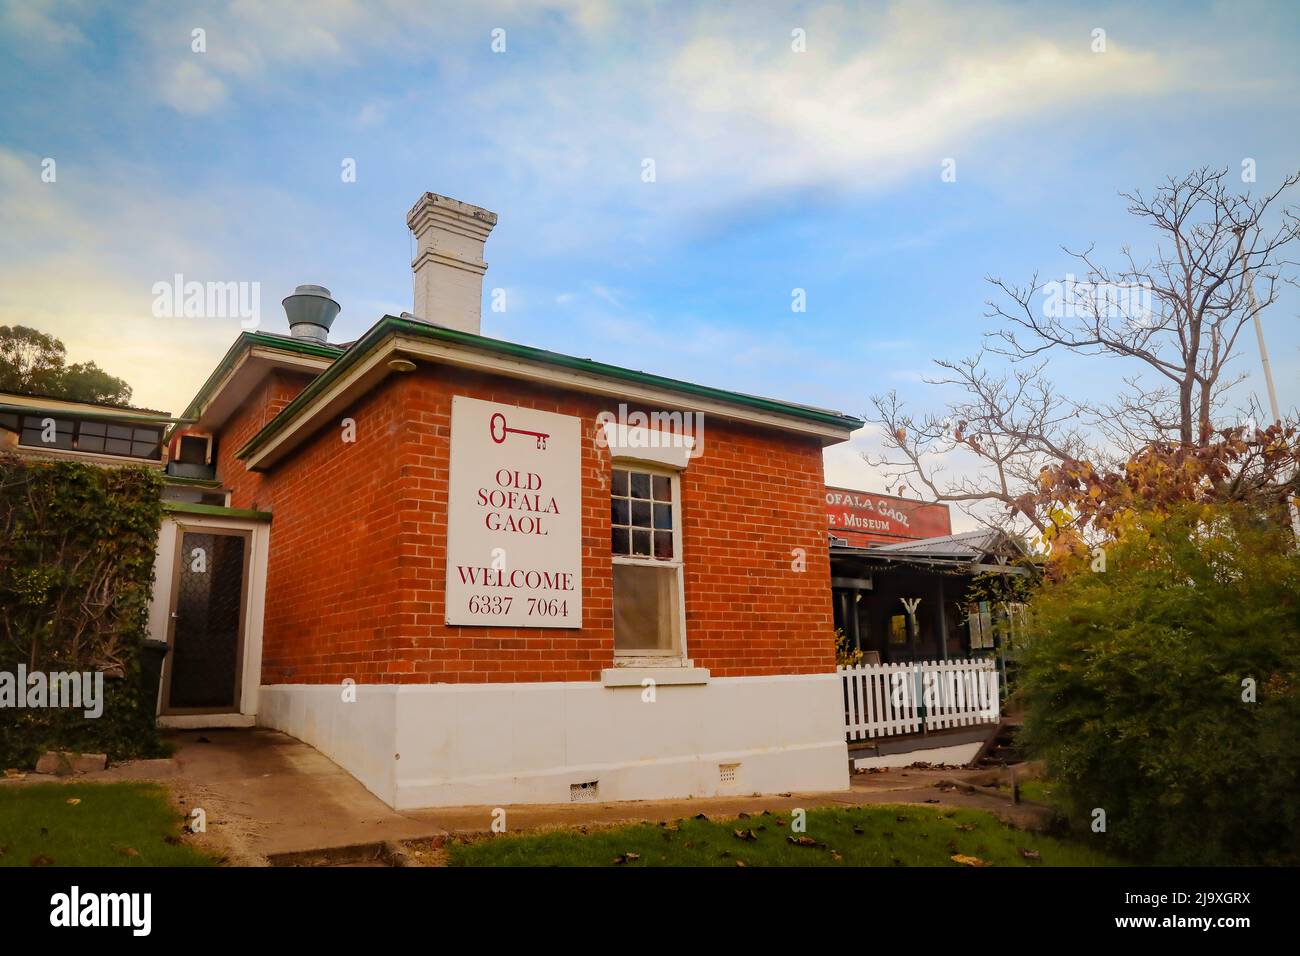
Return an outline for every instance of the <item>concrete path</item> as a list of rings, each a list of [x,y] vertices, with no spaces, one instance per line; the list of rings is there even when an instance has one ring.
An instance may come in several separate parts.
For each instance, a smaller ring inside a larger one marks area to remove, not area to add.
[[[64,779],[79,781],[152,780],[166,782],[186,816],[196,806],[206,812],[208,833],[198,841],[238,865],[256,865],[275,855],[383,842],[436,839],[454,833],[488,832],[493,822],[493,807],[459,807],[395,812],[342,769],[308,745],[281,733],[262,729],[179,731],[168,737],[179,749],[170,760],[138,761]],[[762,796],[505,807],[507,829],[517,831],[564,826],[602,826],[616,823],[671,820],[703,813],[719,819],[768,810],[895,803],[930,804],[989,810],[1017,826],[1032,826],[1042,817],[1042,809],[983,792],[940,785],[943,780],[966,781],[975,771],[913,768],[853,775],[849,791]],[[29,775],[25,783],[52,779]]]

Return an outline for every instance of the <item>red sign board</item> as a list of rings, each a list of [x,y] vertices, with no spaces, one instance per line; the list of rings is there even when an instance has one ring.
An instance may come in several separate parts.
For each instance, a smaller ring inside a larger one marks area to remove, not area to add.
[[[825,493],[828,528],[834,536],[846,539],[851,546],[866,546],[871,543],[888,543],[942,536],[951,534],[951,520],[948,505],[906,499],[891,496],[831,487],[827,487]]]

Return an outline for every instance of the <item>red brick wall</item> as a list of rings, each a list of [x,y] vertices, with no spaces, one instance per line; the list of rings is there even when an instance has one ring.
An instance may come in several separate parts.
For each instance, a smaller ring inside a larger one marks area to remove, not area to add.
[[[357,421],[357,441],[344,445],[335,420],[264,477],[236,475],[243,463],[222,462],[226,484],[236,490],[234,506],[256,506],[273,511],[264,629],[263,682],[313,682],[500,682],[595,679],[613,660],[609,502],[610,455],[595,442],[597,413],[613,405],[592,396],[441,367],[422,366],[413,374],[391,378],[342,416]],[[705,418],[703,455],[692,460],[681,478],[687,655],[717,676],[826,672],[835,666],[820,442]],[[584,626],[580,629],[524,629],[448,626],[444,623],[445,543],[451,400],[454,394],[577,416],[585,428],[581,462]],[[237,450],[247,438],[234,436],[235,421],[225,445]],[[796,547],[804,551],[805,570],[794,571]]]
[[[262,476],[246,470],[243,463],[234,458],[235,453],[241,448],[313,380],[313,375],[278,371],[270,374],[227,421],[217,437],[216,474],[231,493],[230,506],[237,508],[259,508],[264,503],[258,500],[258,494],[262,486]]]

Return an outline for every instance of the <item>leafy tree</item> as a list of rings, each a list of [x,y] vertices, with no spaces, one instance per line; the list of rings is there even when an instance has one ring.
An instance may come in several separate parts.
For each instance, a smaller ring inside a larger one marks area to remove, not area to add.
[[[1168,509],[1128,510],[1112,519],[1104,552],[1058,554],[1032,603],[1032,638],[1021,656],[1020,685],[1027,709],[1022,742],[1059,783],[1070,822],[1088,838],[1137,859],[1162,864],[1221,864],[1300,863],[1300,556],[1279,522],[1241,505],[1182,504]],[[1098,810],[1105,812],[1105,834],[1093,831]]]
[[[133,390],[125,381],[102,370],[93,361],[67,365],[65,345],[54,336],[26,326],[0,326],[0,391],[41,395],[78,401],[127,405]]]

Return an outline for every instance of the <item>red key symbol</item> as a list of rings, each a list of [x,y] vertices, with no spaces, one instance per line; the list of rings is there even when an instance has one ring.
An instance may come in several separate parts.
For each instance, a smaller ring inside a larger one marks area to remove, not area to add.
[[[544,450],[550,434],[527,430],[507,427],[505,416],[500,413],[495,413],[490,420],[490,435],[495,443],[500,444],[504,442],[507,434],[512,433],[529,436],[535,439],[535,448]]]

